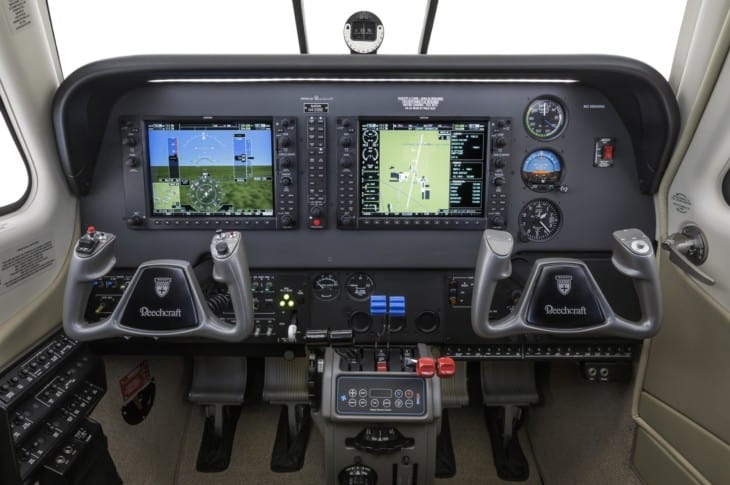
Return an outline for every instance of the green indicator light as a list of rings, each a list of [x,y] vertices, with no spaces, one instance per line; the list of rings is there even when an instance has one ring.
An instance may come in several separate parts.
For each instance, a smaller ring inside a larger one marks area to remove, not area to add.
[[[285,300],[290,300],[291,296],[290,294],[284,294],[283,297],[284,300],[287,301]]]
[[[293,300],[290,300],[288,303],[289,307],[294,307],[295,303]]]
[[[279,306],[281,307],[285,307],[286,303],[286,302],[282,300],[282,301],[279,302]]]

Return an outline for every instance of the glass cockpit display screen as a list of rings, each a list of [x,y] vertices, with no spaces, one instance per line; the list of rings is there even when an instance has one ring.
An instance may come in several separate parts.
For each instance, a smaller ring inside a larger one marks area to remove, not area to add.
[[[271,121],[260,120],[248,121],[204,122],[154,121],[146,123],[153,217],[269,217],[274,215],[274,198],[272,128]]]
[[[359,174],[360,180],[360,216],[368,217],[484,217],[484,187],[486,171],[487,121],[398,121],[360,120],[360,134]]]

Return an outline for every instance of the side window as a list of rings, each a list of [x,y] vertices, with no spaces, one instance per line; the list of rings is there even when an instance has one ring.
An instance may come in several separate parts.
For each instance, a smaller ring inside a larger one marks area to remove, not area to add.
[[[10,127],[5,107],[0,102],[0,111],[2,111],[2,119],[0,119],[0,165],[1,169],[0,178],[0,215],[16,210],[23,202],[30,188],[28,168],[22,155],[18,144]]]

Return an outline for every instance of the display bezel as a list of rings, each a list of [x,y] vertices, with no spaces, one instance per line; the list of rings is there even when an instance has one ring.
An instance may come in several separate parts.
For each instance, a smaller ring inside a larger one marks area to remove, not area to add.
[[[138,131],[140,148],[139,155],[141,159],[139,169],[144,178],[144,188],[145,210],[143,227],[164,229],[169,228],[222,228],[273,229],[277,228],[278,200],[277,194],[279,190],[278,183],[276,159],[276,141],[277,129],[275,117],[269,116],[144,116],[135,120],[135,127]],[[189,124],[193,123],[208,124],[219,124],[266,123],[271,127],[270,138],[270,144],[272,164],[272,201],[273,213],[269,215],[207,215],[161,214],[153,212],[152,170],[149,141],[149,126],[155,123],[174,123]]]
[[[387,228],[392,226],[434,228],[464,228],[469,225],[476,229],[485,227],[487,209],[487,189],[489,177],[489,161],[491,142],[490,117],[378,117],[368,116],[358,118],[357,131],[356,181],[357,189],[357,213],[360,227],[365,226],[372,228]],[[450,215],[440,214],[428,215],[417,213],[409,215],[403,213],[388,215],[383,214],[367,215],[363,210],[363,167],[364,161],[363,152],[364,148],[362,137],[364,130],[364,125],[374,123],[386,123],[392,125],[398,123],[416,125],[439,124],[478,123],[483,126],[484,142],[482,165],[482,176],[480,180],[482,188],[479,212],[474,214],[456,214]]]

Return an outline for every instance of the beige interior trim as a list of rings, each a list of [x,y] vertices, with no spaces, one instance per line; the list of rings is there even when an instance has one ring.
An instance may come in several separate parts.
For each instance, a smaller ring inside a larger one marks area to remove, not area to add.
[[[665,451],[687,471],[691,476],[693,478],[703,485],[712,485],[712,483],[704,477],[700,471],[698,470],[650,425],[640,417],[634,418],[638,426],[642,430],[659,444],[664,451]]]
[[[643,392],[640,404],[642,419],[653,427],[661,428],[662,436],[704,476],[712,483],[721,483],[728,480],[728,469],[727,464],[730,459],[730,446],[720,438],[688,417],[648,392]]]
[[[725,17],[722,28],[710,58],[696,97],[682,127],[680,135],[658,191],[655,201],[657,216],[657,238],[662,238],[667,234],[668,202],[668,192],[696,131],[724,64],[730,47],[730,6],[725,5]],[[634,420],[654,438],[659,443],[667,444],[650,426],[639,417],[638,408],[651,350],[651,338],[644,341],[637,371],[631,412]],[[681,66],[687,68],[686,54],[689,50],[691,39],[680,37],[683,52]],[[700,2],[694,2],[691,8],[688,1],[687,12],[693,12],[697,17]],[[658,266],[662,275],[662,258],[658,257]],[[673,71],[672,76],[675,80],[680,75]],[[680,463],[687,460],[677,458]],[[681,58],[677,57],[675,61]]]
[[[59,325],[63,306],[63,300],[66,283],[66,277],[73,252],[73,246],[69,247],[60,270],[48,288],[38,295],[34,305],[26,305],[17,313],[0,325],[0,368],[33,345]],[[79,218],[77,210],[74,233],[79,233]]]
[[[687,151],[696,131],[724,64],[730,48],[730,11],[726,10],[724,22],[711,56],[698,92],[691,109],[683,125],[675,148],[659,188],[656,199],[657,213],[658,237],[664,237],[667,233],[667,222],[668,192]]]
[[[661,445],[642,429],[637,429],[635,443],[633,462],[634,468],[643,470],[647,475],[639,475],[643,483],[667,485],[699,485],[702,483],[695,478],[679,463]]]

